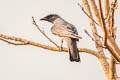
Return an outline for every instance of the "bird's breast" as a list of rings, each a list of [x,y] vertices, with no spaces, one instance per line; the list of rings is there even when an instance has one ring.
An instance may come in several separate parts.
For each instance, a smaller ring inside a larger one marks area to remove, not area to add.
[[[51,27],[51,31],[54,35],[58,35],[57,34],[56,30],[57,32],[56,27],[52,26],[54,27]]]

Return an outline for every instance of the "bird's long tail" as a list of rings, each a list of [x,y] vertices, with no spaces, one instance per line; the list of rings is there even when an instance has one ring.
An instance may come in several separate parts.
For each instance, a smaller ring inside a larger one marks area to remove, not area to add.
[[[77,46],[77,41],[76,43],[77,40],[73,38],[67,38],[65,39],[69,50],[69,54],[70,58],[69,56],[70,60],[70,61],[74,61],[79,62],[80,60],[80,58]]]

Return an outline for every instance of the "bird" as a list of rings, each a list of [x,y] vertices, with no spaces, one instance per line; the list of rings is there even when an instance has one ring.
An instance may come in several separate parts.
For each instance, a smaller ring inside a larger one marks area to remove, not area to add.
[[[80,41],[78,40],[83,38],[82,37],[78,35],[78,32],[74,25],[68,22],[61,17],[57,14],[48,14],[48,15],[40,19],[40,20],[47,21],[53,24],[53,26],[51,28],[51,32],[55,35],[59,36],[61,39],[61,48],[62,46],[63,40],[65,40],[67,44],[69,54],[69,58],[71,62],[75,61],[76,62],[80,62],[80,58],[79,53],[77,46],[77,41]]]

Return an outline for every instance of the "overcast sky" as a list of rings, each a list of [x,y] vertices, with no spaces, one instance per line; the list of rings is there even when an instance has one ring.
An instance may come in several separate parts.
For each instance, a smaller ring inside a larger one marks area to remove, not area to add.
[[[80,63],[70,62],[69,59],[69,55],[63,52],[59,52],[51,51],[37,47],[28,45],[26,46],[16,46],[8,44],[2,41],[0,41],[0,80],[107,80],[107,79],[102,69],[100,62],[93,56],[89,54],[85,53],[80,53],[81,58],[81,62]],[[64,18],[67,21],[75,25],[78,30],[79,34],[83,37],[83,39],[79,41],[78,46],[80,48],[86,48],[91,49],[96,51],[96,49],[93,41],[84,33],[84,29],[86,29],[91,33],[89,26],[88,20],[87,16],[83,13],[77,4],[79,2],[82,4],[80,0],[0,0],[0,33],[6,35],[18,37],[33,41],[52,46],[55,46],[45,38],[37,29],[32,23],[32,18],[31,18],[33,15],[36,21],[38,25],[39,24],[40,28],[43,28],[47,35],[60,46],[60,42],[59,37],[57,37],[50,32],[51,24],[47,22],[43,22],[39,21],[39,19],[47,15],[52,13],[57,14]],[[120,12],[120,8],[118,7],[116,14],[117,15],[116,20],[118,22],[115,22],[117,27],[118,27],[118,31],[117,34],[120,34],[120,27],[119,29],[120,23],[119,25],[120,20],[120,16],[118,16]],[[118,73],[120,76],[120,65],[118,65],[117,68]],[[66,47],[66,43],[64,41],[64,47]],[[120,41],[117,37],[117,42],[119,42]],[[107,55],[109,54],[106,50]]]

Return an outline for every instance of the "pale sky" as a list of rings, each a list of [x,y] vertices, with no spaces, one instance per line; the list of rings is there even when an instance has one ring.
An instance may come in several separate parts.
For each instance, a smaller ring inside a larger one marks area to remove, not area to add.
[[[0,51],[1,49],[0,58],[0,80],[107,80],[107,79],[103,71],[100,63],[96,57],[86,53],[80,53],[81,61],[81,63],[70,62],[69,59],[69,55],[63,52],[59,52],[51,51],[37,47],[28,45],[26,46],[16,46],[8,44],[2,41],[0,41]],[[51,23],[39,21],[39,19],[51,13],[57,14],[59,15],[67,21],[75,25],[78,30],[79,34],[83,37],[83,39],[79,41],[78,46],[80,48],[86,48],[91,49],[96,51],[96,49],[93,41],[84,33],[84,29],[86,29],[91,33],[89,26],[88,20],[87,16],[83,13],[77,4],[79,2],[82,4],[80,0],[0,0],[0,33],[6,35],[18,37],[33,41],[52,46],[55,46],[45,38],[37,29],[32,23],[32,18],[31,18],[33,15],[36,21],[38,25],[39,24],[40,28],[44,28],[44,30],[49,37],[59,45],[60,45],[60,41],[59,37],[57,37],[50,32],[50,29],[52,25]],[[120,31],[119,25],[120,17],[118,16],[117,15],[116,20],[118,22],[115,22],[117,27],[118,27],[118,31]],[[119,76],[120,74],[120,65],[117,65],[117,69]],[[119,15],[120,11],[120,6],[115,14]],[[64,47],[66,47],[66,43],[64,41]],[[119,40],[117,37],[117,42],[119,42]],[[106,50],[107,55],[109,54]],[[117,32],[118,35],[120,32]]]

